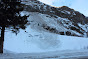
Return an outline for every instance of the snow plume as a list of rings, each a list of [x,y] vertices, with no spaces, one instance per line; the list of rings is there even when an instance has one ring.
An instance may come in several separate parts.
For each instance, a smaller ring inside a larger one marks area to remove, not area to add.
[[[44,32],[43,31],[39,34],[39,38],[34,39],[36,38],[34,36],[32,40],[33,44],[37,45],[40,49],[45,50],[51,50],[56,49],[60,47],[61,43],[59,39],[57,34],[50,33]],[[35,34],[35,36],[36,36],[36,35]],[[57,39],[58,39],[58,40],[57,41]]]
[[[35,44],[36,44],[42,49],[51,49],[59,47],[60,43],[59,39],[58,41],[57,39],[57,35],[55,34],[54,36],[52,33],[42,32],[39,37],[39,39],[34,40],[36,39],[33,40]]]

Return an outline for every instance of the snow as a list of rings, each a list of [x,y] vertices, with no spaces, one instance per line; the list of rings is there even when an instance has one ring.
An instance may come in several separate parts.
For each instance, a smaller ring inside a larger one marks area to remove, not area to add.
[[[60,12],[67,14],[72,14],[68,11],[64,10]]]
[[[29,35],[22,30],[21,31],[17,36],[14,34],[13,33],[7,34],[5,35],[10,36],[5,38],[9,40],[5,40],[5,41],[4,45],[5,43],[4,49],[6,49],[14,52],[21,53],[25,53],[40,52],[52,51],[57,50],[73,50],[77,49],[75,50],[80,49],[78,50],[83,49],[87,49],[88,45],[88,38],[75,37],[67,36],[63,36],[51,33],[43,32],[40,33],[34,30],[31,30],[31,28],[29,28],[29,32],[27,33],[30,33],[31,36],[29,37],[27,36]]]
[[[83,25],[79,23],[78,24],[85,32],[84,33],[84,37],[88,37],[88,25],[87,24]]]
[[[62,45],[60,49],[63,50],[77,50],[84,49],[85,46],[87,50],[87,42],[88,38],[75,37],[69,36],[60,36],[59,34],[59,38],[61,42],[62,40]],[[62,39],[62,37],[63,37],[63,38]]]
[[[30,16],[29,19],[30,19],[30,21],[32,20],[34,23],[32,23],[33,26],[30,27],[36,27],[39,24],[41,27],[42,25],[47,25],[50,26],[51,28],[56,28],[57,30],[59,30],[59,31],[66,31],[68,29],[64,28],[63,26],[56,22],[56,19],[52,17],[50,19],[49,17],[46,17],[47,15],[46,14],[40,14],[40,13],[30,13],[31,15]],[[37,28],[40,29],[40,28]],[[36,23],[36,25],[35,24]],[[37,20],[36,19],[37,19]],[[39,27],[39,26],[38,26]],[[42,30],[43,30],[43,29]]]
[[[5,42],[4,42],[4,49],[6,49],[11,51],[13,51],[18,53],[28,53],[28,52],[41,52],[41,51],[46,51],[45,49],[51,48],[52,46],[55,47],[55,44],[58,44],[58,40],[55,39],[55,37],[53,37],[53,35],[45,32],[45,33],[42,32],[42,33],[40,33],[34,30],[31,30],[31,28],[29,27],[28,30],[29,30],[28,34],[24,32],[24,30],[21,30],[21,32],[17,36],[14,34],[10,32],[6,33],[6,37],[5,37],[7,40],[5,40]],[[52,35],[52,37],[48,37],[49,34],[50,36]],[[28,34],[30,34],[31,36],[29,37]],[[8,38],[7,36],[9,36]],[[49,39],[51,39],[50,41]],[[53,41],[53,40],[55,40]],[[26,29],[27,30],[27,29]],[[30,30],[29,29],[30,29]],[[47,35],[46,35],[47,34]],[[54,38],[54,39],[53,38]],[[52,45],[53,44],[53,45]]]
[[[87,31],[88,25],[87,24],[83,25],[79,23],[78,24],[81,28],[87,32],[88,30]]]
[[[76,15],[74,11],[72,14],[75,15]]]
[[[56,22],[54,21],[58,21],[57,20],[62,18],[56,18],[58,19],[51,17],[52,18],[47,17],[45,17],[49,15],[38,13],[32,12],[28,13],[24,12],[28,15],[29,13],[30,15],[28,19],[30,21],[32,21],[30,23],[25,30],[20,29],[20,31],[17,35],[13,33],[10,31],[5,32],[5,38],[4,45],[4,49],[14,52],[19,53],[33,53],[37,52],[35,53],[42,52],[54,51],[69,50],[87,50],[88,48],[88,38],[79,37],[67,36],[57,34],[49,32],[50,31],[45,30],[42,26],[43,24],[47,25],[51,27],[57,28],[57,30],[62,31],[67,30],[67,29],[63,27],[63,26]],[[62,19],[67,21],[69,20],[67,19]]]

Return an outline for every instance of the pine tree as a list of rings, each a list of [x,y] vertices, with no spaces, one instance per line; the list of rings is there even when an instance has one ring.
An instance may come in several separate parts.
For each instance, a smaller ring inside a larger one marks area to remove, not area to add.
[[[27,21],[28,23],[27,18],[29,16],[24,15],[26,16],[21,16],[20,13],[20,11],[23,11],[23,3],[22,5],[20,0],[1,0],[0,3],[0,24],[1,32],[0,45],[0,53],[3,53],[3,49],[4,37],[5,29],[8,28],[12,30],[13,32],[18,33],[19,29],[25,29],[26,27]]]

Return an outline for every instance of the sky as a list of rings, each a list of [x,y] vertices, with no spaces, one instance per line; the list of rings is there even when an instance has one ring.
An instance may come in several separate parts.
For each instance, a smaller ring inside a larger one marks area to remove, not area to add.
[[[77,11],[78,11],[86,16],[88,16],[88,0],[40,0],[40,1],[53,6],[59,7],[63,6],[67,6]]]

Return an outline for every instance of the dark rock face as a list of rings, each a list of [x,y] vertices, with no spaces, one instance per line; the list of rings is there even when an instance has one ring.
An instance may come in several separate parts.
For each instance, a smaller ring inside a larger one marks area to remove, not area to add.
[[[67,35],[71,35],[71,32],[67,31],[66,34]]]
[[[80,12],[76,11],[75,10],[70,8],[66,6],[58,7],[58,8],[47,5],[37,0],[26,0],[29,1],[26,3],[28,4],[24,6],[24,10],[30,12],[38,12],[43,14],[47,14],[51,16],[51,17],[58,18],[59,17],[68,19],[72,24],[70,26],[69,23],[70,22],[64,21],[64,23],[61,21],[60,22],[65,28],[75,31],[83,35],[84,35],[85,30],[81,28],[78,24],[82,24],[83,25],[88,24],[88,17],[86,17],[82,14]],[[59,34],[55,28],[46,27],[48,28],[43,28],[52,32],[54,32],[58,34],[64,35],[64,32],[60,32]],[[66,35],[68,35],[79,36],[75,34],[71,34],[71,32],[66,32]],[[69,25],[67,26],[69,27],[64,26],[64,24]],[[47,17],[48,17],[48,16],[47,15]]]

